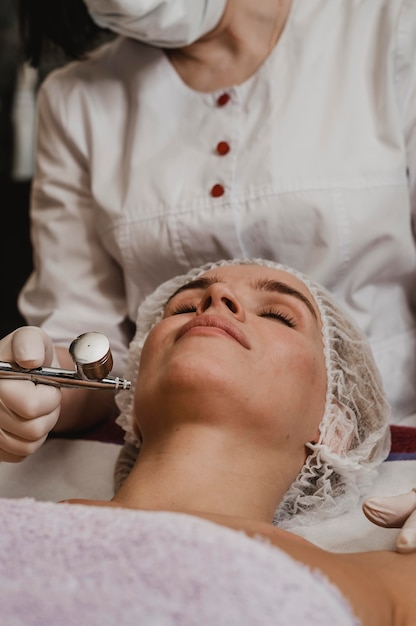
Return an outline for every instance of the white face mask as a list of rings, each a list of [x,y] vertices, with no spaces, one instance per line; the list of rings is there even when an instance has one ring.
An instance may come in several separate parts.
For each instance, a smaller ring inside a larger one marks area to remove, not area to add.
[[[98,26],[109,29],[119,34],[139,40],[154,46],[171,48],[180,47],[192,43],[211,30],[217,25],[225,8],[227,0],[84,0],[92,18]]]

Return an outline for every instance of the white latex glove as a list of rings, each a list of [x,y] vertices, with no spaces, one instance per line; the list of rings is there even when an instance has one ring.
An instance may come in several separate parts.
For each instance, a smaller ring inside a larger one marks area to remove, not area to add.
[[[367,518],[374,523],[379,526],[390,528],[402,528],[396,540],[396,548],[398,552],[403,553],[416,552],[416,488],[411,491],[397,496],[385,497],[374,497],[365,501],[363,505],[363,511]]]
[[[0,461],[19,462],[36,451],[41,446],[56,423],[60,414],[61,392],[59,388],[41,384],[36,384],[26,380],[12,380],[0,379]],[[14,361],[24,368],[29,369],[42,366],[59,366],[51,339],[39,327],[21,327],[0,340],[0,361]]]
[[[94,21],[101,27],[107,28],[117,33],[158,47],[175,48],[187,45],[195,41],[215,27],[219,21],[225,9],[227,0],[84,0]]]

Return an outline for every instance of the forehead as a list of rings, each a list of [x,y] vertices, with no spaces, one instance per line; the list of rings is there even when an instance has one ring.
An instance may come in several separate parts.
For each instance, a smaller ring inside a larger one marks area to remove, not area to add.
[[[241,287],[255,289],[260,281],[275,281],[285,285],[303,295],[310,303],[315,312],[317,318],[320,319],[320,312],[313,296],[303,282],[289,272],[280,269],[267,267],[260,265],[241,264],[237,265],[220,266],[203,273],[197,278],[206,277],[215,277],[235,288]]]

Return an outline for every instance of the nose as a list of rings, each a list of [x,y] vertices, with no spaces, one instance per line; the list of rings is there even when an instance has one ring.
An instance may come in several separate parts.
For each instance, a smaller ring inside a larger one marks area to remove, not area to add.
[[[215,283],[206,288],[197,307],[196,313],[198,315],[209,312],[218,313],[222,313],[225,311],[229,311],[237,318],[243,322],[245,316],[244,309],[238,298],[232,290],[225,283]]]

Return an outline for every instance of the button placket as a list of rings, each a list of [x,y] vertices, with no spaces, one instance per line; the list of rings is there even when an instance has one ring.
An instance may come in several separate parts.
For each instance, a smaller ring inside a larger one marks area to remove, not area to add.
[[[223,185],[218,183],[216,184],[214,184],[210,192],[212,197],[217,198],[223,196],[225,192],[225,189]]]
[[[224,141],[220,141],[217,145],[216,147],[216,151],[219,156],[225,156],[230,150],[230,146],[228,142]]]
[[[230,152],[231,148],[229,141],[222,140],[217,143],[215,150],[216,154],[221,157],[224,157]],[[228,92],[224,92],[218,96],[216,100],[216,107],[223,108],[231,102],[231,96]],[[212,187],[210,191],[211,196],[215,198],[219,198],[225,194],[225,189],[224,185],[220,183],[215,183]]]
[[[225,92],[218,96],[218,97],[216,101],[218,107],[222,107],[224,106],[230,101],[231,97],[229,93]]]

